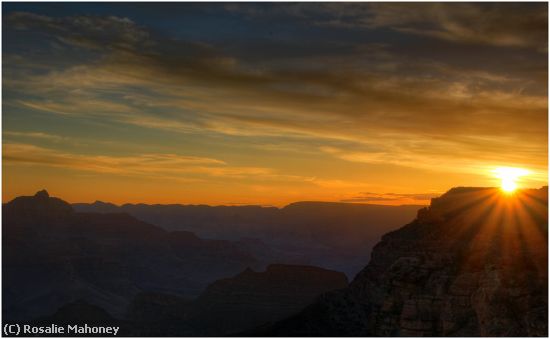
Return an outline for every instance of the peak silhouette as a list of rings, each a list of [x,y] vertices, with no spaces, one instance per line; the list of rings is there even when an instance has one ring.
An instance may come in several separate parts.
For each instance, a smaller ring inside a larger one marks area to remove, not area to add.
[[[42,223],[49,223],[58,221],[67,218],[74,213],[70,204],[58,198],[50,197],[46,190],[41,190],[33,196],[26,196],[18,197],[3,205],[3,210],[8,221],[12,220],[25,223],[29,226],[38,226]],[[34,225],[31,221],[35,221]]]
[[[33,196],[36,198],[46,199],[49,198],[49,194],[46,189],[39,191]]]

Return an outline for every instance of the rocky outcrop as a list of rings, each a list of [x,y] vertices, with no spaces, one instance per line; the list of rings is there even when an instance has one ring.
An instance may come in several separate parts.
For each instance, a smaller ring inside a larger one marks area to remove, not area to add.
[[[144,293],[136,296],[130,307],[128,317],[140,334],[147,336],[226,336],[280,320],[297,313],[323,293],[347,287],[347,277],[342,273],[309,266],[279,265],[270,265],[265,272],[258,272],[248,269],[231,278],[222,279],[212,283],[196,300],[188,300],[169,295],[154,293]]]
[[[347,289],[323,295],[299,314],[271,326],[248,333],[253,335],[288,336],[547,336],[548,298],[547,294],[548,268],[548,196],[546,187],[539,190],[523,190],[507,196],[496,189],[474,188],[455,188],[433,201],[430,207],[419,211],[417,218],[411,223],[396,231],[386,234],[373,250],[370,263],[356,277]]]
[[[191,335],[212,335],[217,336],[235,333],[268,323],[275,322],[300,311],[322,293],[347,287],[348,283],[346,276],[342,273],[311,266],[281,265],[270,265],[265,272],[258,272],[248,269],[232,278],[223,279],[211,284],[192,305],[186,318],[186,322],[192,329]]]

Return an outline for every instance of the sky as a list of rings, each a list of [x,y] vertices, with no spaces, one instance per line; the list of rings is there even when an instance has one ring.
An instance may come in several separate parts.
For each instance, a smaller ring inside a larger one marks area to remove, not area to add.
[[[547,185],[548,133],[548,23],[546,3],[34,3],[2,3],[2,166],[3,202],[44,189],[70,202],[107,201],[117,203],[259,204],[281,206],[294,201],[311,200],[387,204],[421,204],[455,186],[497,186],[496,167],[521,167],[530,171],[518,182],[523,188]]]

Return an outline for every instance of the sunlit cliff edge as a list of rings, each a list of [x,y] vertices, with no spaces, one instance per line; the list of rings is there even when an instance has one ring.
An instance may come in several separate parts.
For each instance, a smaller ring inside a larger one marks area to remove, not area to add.
[[[519,190],[509,196],[495,188],[459,188],[452,189],[439,198],[433,199],[430,206],[419,211],[416,219],[408,225],[385,235],[373,250],[369,264],[357,275],[348,288],[324,295],[298,315],[277,323],[245,334],[279,336],[541,336],[547,336],[548,297],[547,292],[548,270],[548,188]]]

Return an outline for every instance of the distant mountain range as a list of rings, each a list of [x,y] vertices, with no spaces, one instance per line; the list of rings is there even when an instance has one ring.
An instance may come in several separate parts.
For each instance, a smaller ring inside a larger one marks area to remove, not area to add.
[[[309,266],[269,265],[264,273],[257,273],[269,264],[265,259],[274,258],[272,251],[260,241],[248,239],[237,241],[203,239],[188,231],[169,231],[139,220],[125,213],[99,213],[75,212],[71,205],[58,198],[50,197],[46,191],[41,191],[32,196],[19,197],[3,205],[3,299],[2,310],[5,321],[29,321],[44,323],[49,320],[82,321],[93,319],[109,319],[118,324],[133,324],[120,333],[145,333],[166,334],[170,327],[166,319],[178,319],[178,326],[170,333],[206,334],[239,331],[270,321],[279,320],[300,310],[322,293],[347,286],[347,277],[342,273]],[[219,319],[240,316],[224,326]],[[219,318],[213,323],[210,310],[215,308]],[[160,327],[150,322],[160,316]],[[80,316],[72,315],[73,310],[84,314]],[[240,295],[236,300],[231,296]],[[199,325],[210,322],[208,326]]]
[[[235,241],[243,248],[254,254],[256,258],[265,263],[280,263],[313,265],[344,272],[352,279],[368,261],[372,247],[378,242],[383,234],[396,229],[414,218],[418,209],[424,207],[412,205],[398,206],[320,202],[297,202],[282,208],[254,206],[159,205],[127,204],[121,206],[97,201],[91,204],[73,204],[74,211],[100,213],[126,213],[140,220],[171,230],[183,230],[192,232],[203,238],[220,239]]]
[[[3,309],[4,319],[28,319],[52,313],[61,305],[79,298],[89,299],[115,316],[122,317],[134,296],[143,291],[154,291],[190,297],[197,297],[208,284],[218,279],[233,275],[249,267],[257,267],[259,263],[252,255],[235,242],[201,239],[189,232],[180,231],[168,232],[161,228],[138,220],[126,214],[110,214],[76,213],[69,204],[59,199],[49,197],[46,191],[42,191],[33,196],[19,197],[3,206]]]

